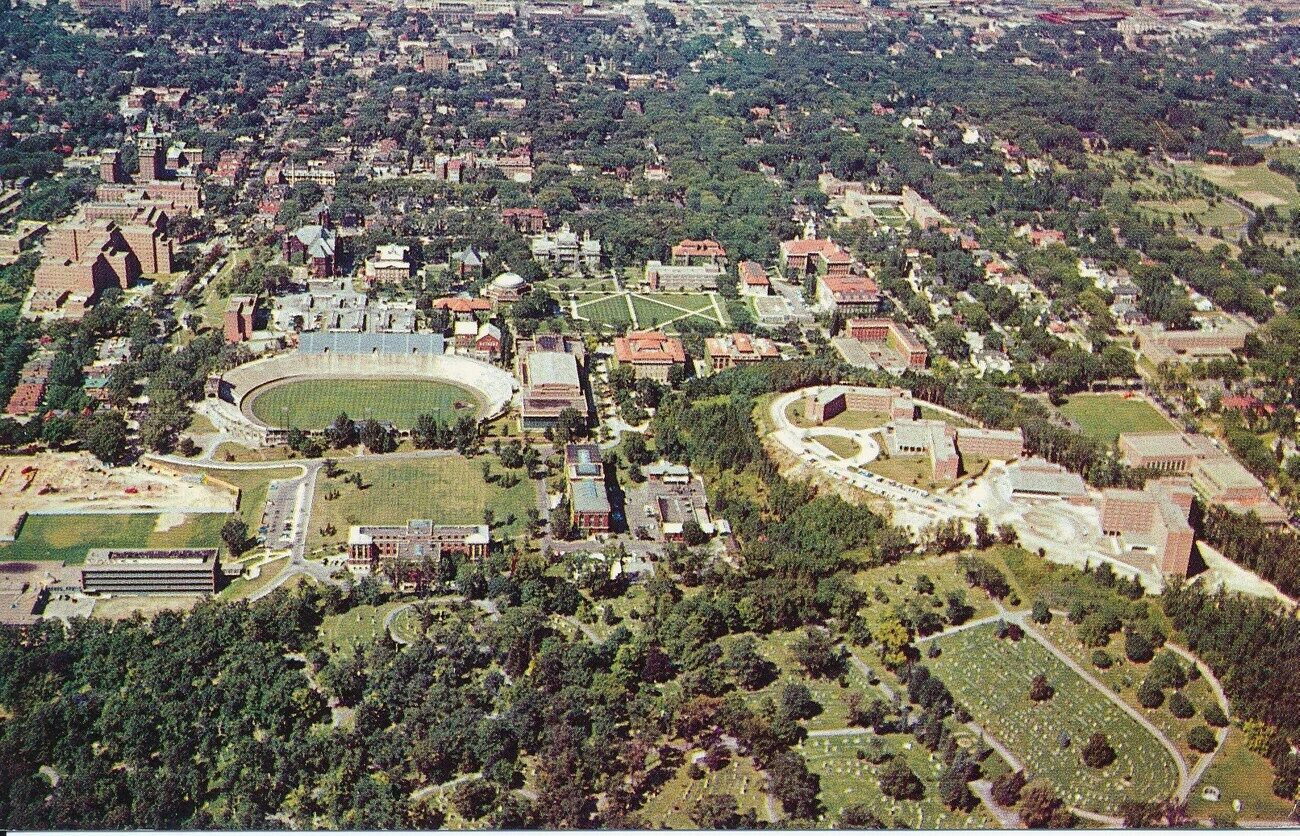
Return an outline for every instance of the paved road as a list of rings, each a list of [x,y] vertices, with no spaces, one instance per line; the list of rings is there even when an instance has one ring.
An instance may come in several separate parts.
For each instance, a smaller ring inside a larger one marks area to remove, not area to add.
[[[1058,648],[1037,630],[1025,616],[1025,611],[1007,613],[1008,620],[1016,623],[1068,667],[1099,691],[1117,707],[1137,722],[1162,744],[1174,759],[1178,771],[1179,779],[1176,796],[1180,800],[1185,800],[1191,788],[1189,769],[1185,758],[1161,730],[1068,655]]]
[[[1019,815],[1014,810],[1002,807],[993,800],[991,789],[991,782],[985,779],[981,779],[971,782],[970,787],[981,800],[986,808],[997,817],[1002,828],[1010,830],[1020,829],[1022,825]]]

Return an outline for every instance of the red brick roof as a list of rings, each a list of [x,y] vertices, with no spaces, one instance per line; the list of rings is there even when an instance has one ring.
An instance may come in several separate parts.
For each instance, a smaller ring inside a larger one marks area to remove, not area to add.
[[[490,310],[491,306],[490,300],[477,298],[445,297],[433,302],[433,308],[445,309],[455,313],[467,313]]]
[[[742,261],[738,266],[739,277],[744,284],[754,286],[769,286],[770,282],[762,265],[752,261]]]
[[[673,257],[709,257],[726,258],[726,251],[718,242],[710,239],[698,240],[685,239],[673,247],[671,252]]]
[[[667,336],[661,332],[649,331],[628,332],[626,337],[615,338],[614,343],[615,354],[618,362],[659,364],[668,363],[684,363],[686,359],[682,341]]]

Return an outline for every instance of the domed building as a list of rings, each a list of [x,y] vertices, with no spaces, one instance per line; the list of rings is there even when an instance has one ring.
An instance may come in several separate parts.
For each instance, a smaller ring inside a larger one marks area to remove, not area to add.
[[[493,305],[507,304],[519,301],[529,288],[525,279],[516,273],[509,271],[500,274],[483,290],[483,294],[493,301]]]

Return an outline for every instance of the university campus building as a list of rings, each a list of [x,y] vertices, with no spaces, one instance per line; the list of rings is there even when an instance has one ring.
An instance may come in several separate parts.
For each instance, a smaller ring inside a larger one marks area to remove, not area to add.
[[[349,531],[347,565],[351,573],[363,575],[388,570],[400,571],[403,567],[423,565],[427,561],[437,562],[446,554],[463,555],[475,560],[482,560],[487,557],[490,544],[490,528],[486,525],[436,525],[430,520],[411,520],[405,525],[368,525],[352,526]]]
[[[1255,513],[1263,522],[1274,525],[1284,524],[1288,516],[1285,510],[1271,499],[1266,486],[1253,474],[1205,435],[1177,432],[1156,432],[1152,433],[1122,433],[1117,440],[1122,460],[1132,467],[1190,476],[1194,491],[1206,502],[1221,505],[1237,513]]]
[[[657,331],[630,331],[626,336],[614,338],[614,358],[616,366],[627,366],[632,368],[637,379],[647,378],[663,384],[668,383],[673,367],[685,367],[686,357],[682,341]]]
[[[212,594],[217,591],[218,575],[217,548],[202,549],[91,549],[81,569],[81,590],[87,593],[137,594]]]
[[[567,444],[565,451],[567,485],[570,503],[570,523],[584,535],[607,532],[611,530],[611,508],[606,489],[604,468],[599,444]]]
[[[556,334],[540,334],[531,339],[518,340],[516,346],[516,373],[522,384],[521,422],[524,429],[542,429],[555,426],[561,413],[566,409],[574,409],[586,421],[591,415],[581,378],[585,349],[580,340]]]
[[[1149,553],[1157,567],[1165,574],[1186,576],[1196,534],[1188,521],[1193,495],[1191,485],[1186,478],[1172,477],[1149,482],[1143,490],[1107,489],[1103,491],[1100,507],[1101,528],[1104,534],[1119,541],[1118,545],[1127,551]]]
[[[928,360],[928,349],[907,326],[887,318],[853,318],[846,323],[846,331],[851,338],[863,344],[873,359],[886,353],[894,355],[900,362],[910,368],[924,368]]]

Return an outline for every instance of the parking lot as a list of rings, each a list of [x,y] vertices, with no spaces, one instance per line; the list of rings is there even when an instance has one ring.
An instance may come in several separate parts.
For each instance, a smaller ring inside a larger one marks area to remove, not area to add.
[[[293,541],[295,512],[299,501],[302,483],[300,478],[285,480],[272,481],[268,487],[261,525],[258,532],[258,539],[269,549],[285,549],[290,547]]]

